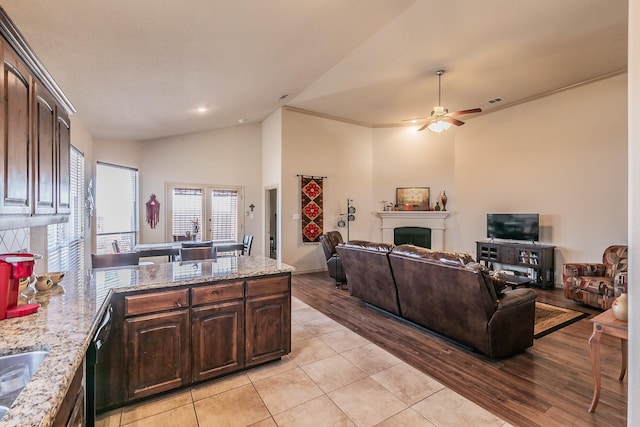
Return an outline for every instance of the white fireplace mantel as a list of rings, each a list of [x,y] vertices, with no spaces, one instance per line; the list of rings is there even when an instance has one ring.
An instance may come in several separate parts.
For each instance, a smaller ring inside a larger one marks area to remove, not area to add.
[[[382,220],[382,242],[387,243],[394,244],[394,229],[400,227],[422,227],[431,229],[431,248],[435,250],[444,250],[444,242],[445,220],[449,215],[449,211],[381,211],[376,213]]]

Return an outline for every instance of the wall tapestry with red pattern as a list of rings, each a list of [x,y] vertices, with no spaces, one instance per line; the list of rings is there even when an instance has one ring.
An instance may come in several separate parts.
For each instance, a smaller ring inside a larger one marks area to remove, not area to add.
[[[302,243],[319,242],[319,238],[323,232],[323,177],[301,176],[301,209]]]

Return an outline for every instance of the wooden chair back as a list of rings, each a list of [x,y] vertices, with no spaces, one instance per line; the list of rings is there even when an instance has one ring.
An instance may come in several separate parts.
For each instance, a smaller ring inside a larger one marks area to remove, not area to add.
[[[182,249],[183,248],[190,248],[207,247],[211,248],[213,246],[213,242],[211,241],[192,241],[188,242],[184,240],[181,244]]]
[[[196,247],[192,248],[180,248],[180,260],[182,261],[203,260],[216,258],[216,252],[214,248],[210,247]]]
[[[242,251],[242,255],[250,256],[248,255],[250,255],[252,245],[253,237],[252,235],[247,235],[245,234],[243,238],[243,244],[244,246]]]
[[[140,257],[138,252],[129,252],[127,253],[99,254],[91,254],[92,268],[101,268],[125,266],[138,265],[139,263],[139,257]]]
[[[176,242],[181,241],[179,242],[186,241],[191,241],[195,240],[196,236],[197,235],[173,235],[173,241]]]

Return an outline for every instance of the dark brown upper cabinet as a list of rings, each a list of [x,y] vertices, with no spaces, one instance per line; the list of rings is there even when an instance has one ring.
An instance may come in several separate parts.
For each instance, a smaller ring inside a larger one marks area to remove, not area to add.
[[[75,112],[74,108],[2,8],[0,8],[0,171],[3,180],[0,189],[0,229],[37,226],[67,221],[71,206],[70,181],[70,153],[71,137],[69,116]]]

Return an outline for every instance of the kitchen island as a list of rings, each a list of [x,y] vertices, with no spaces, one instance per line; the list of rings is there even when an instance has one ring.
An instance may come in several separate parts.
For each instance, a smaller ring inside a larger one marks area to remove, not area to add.
[[[0,355],[36,350],[47,350],[48,355],[29,383],[24,388],[0,423],[3,426],[38,426],[47,427],[52,425],[76,373],[83,369],[85,354],[97,330],[99,322],[113,299],[122,298],[131,295],[179,290],[184,287],[191,291],[218,283],[250,283],[257,278],[268,279],[278,277],[289,277],[294,268],[263,256],[224,257],[213,260],[166,263],[114,269],[94,270],[91,274],[82,272],[69,272],[61,283],[50,290],[36,293],[35,300],[41,304],[38,313],[28,316],[0,321]]]

